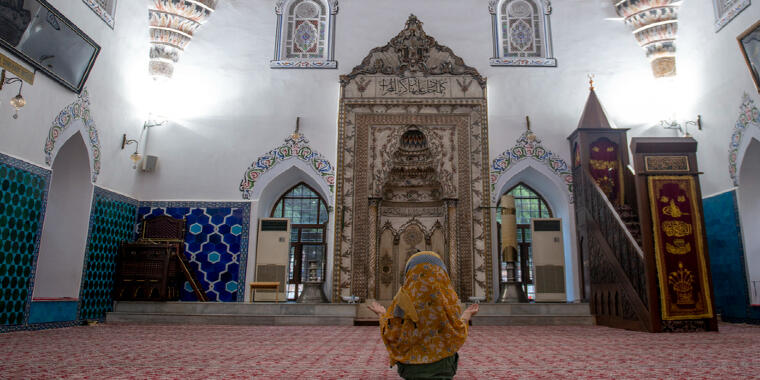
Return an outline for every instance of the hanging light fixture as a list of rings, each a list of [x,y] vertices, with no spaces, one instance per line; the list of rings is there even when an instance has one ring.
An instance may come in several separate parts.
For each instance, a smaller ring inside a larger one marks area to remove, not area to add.
[[[2,88],[2,84],[11,84],[16,82],[20,83],[18,94],[10,100],[10,104],[14,107],[15,111],[13,118],[18,120],[18,112],[21,108],[25,106],[26,102],[21,93],[23,86],[23,81],[19,78],[6,78],[5,71],[6,70],[2,70],[2,74],[0,74],[0,89]]]

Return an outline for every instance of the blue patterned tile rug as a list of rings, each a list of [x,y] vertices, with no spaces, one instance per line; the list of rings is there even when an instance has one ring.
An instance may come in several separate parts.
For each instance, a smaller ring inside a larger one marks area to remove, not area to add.
[[[37,259],[51,173],[47,170],[2,154],[0,155],[0,332],[23,328],[28,322]]]
[[[141,202],[138,211],[138,224],[146,217],[164,215],[186,219],[185,254],[201,286],[205,291],[209,301],[230,302],[242,302],[244,295],[244,284],[248,246],[250,215],[250,203],[246,202]],[[190,285],[186,282],[181,293],[181,301],[197,301]]]
[[[104,319],[107,312],[111,311],[113,302],[112,295],[116,257],[120,242],[132,241],[136,221],[138,201],[133,199],[95,186],[90,215],[90,221],[83,274],[81,284],[79,309],[78,314],[80,320]]]

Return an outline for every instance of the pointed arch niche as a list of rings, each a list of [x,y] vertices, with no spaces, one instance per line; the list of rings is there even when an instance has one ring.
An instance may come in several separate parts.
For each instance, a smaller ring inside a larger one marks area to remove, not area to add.
[[[65,107],[58,115],[53,122],[48,134],[44,147],[45,161],[48,166],[52,166],[62,145],[78,132],[80,132],[83,138],[86,150],[88,155],[91,178],[91,182],[96,182],[101,169],[101,148],[97,128],[94,120],[89,109],[90,103],[87,89],[84,89],[78,97],[76,101]]]
[[[278,0],[275,7],[275,12],[277,16],[274,58],[270,64],[270,68],[302,68],[337,69],[337,63],[334,59],[335,19],[338,9],[338,0]]]
[[[90,181],[89,158],[86,146],[86,138],[77,130],[74,135],[62,144],[52,166],[53,171],[40,243],[40,251],[35,276],[34,299],[57,298],[77,298],[80,290],[88,229],[93,186]]]
[[[257,158],[247,170],[239,188],[244,199],[252,201],[251,223],[252,231],[258,231],[258,222],[260,218],[270,217],[277,201],[288,191],[300,183],[306,184],[325,201],[329,215],[326,230],[326,271],[324,276],[327,280],[332,277],[333,254],[333,232],[335,221],[333,210],[333,190],[335,181],[334,167],[328,160],[308,146],[309,141],[304,135],[290,136],[285,139],[284,144]],[[254,281],[257,240],[257,233],[252,233],[249,240],[249,256],[246,273],[246,282]],[[330,294],[331,284],[329,280],[325,282],[325,294]],[[245,300],[250,298],[250,289],[245,289]]]
[[[572,187],[572,175],[565,160],[555,153],[543,147],[541,140],[529,129],[521,135],[515,146],[505,151],[492,161],[491,170],[492,206],[496,206],[500,198],[520,183],[524,184],[534,191],[546,202],[554,217],[562,219],[565,265],[565,282],[568,302],[579,299],[580,291],[579,268],[575,230],[575,223]],[[494,265],[494,291],[498,293],[499,281],[498,265]],[[493,262],[499,263],[498,244],[494,244],[492,255]],[[494,222],[492,230],[492,241],[497,241],[498,231]],[[497,211],[494,207],[491,220],[495,220]]]
[[[490,61],[491,66],[526,66],[557,67],[557,61],[554,57],[551,36],[550,16],[552,9],[550,0],[491,0],[488,5],[492,20],[493,57]]]

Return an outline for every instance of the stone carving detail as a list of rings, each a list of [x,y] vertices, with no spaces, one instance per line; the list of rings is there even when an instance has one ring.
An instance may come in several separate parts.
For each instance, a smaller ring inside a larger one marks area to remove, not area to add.
[[[462,59],[453,53],[450,48],[439,45],[435,39],[424,32],[421,21],[414,15],[410,15],[406,23],[406,28],[390,41],[387,45],[373,49],[360,65],[355,67],[350,74],[341,76],[341,82],[343,86],[347,85],[350,81],[360,75],[369,74],[377,74],[399,76],[403,78],[419,75],[425,76],[438,75],[471,75],[484,88],[487,80],[479,74],[475,68],[466,65]]]
[[[344,89],[339,112],[338,163],[336,186],[336,256],[333,282],[336,302],[343,295],[370,296],[371,277],[365,275],[372,265],[368,261],[371,244],[379,244],[376,285],[385,298],[389,292],[380,263],[386,253],[392,261],[392,284],[395,284],[399,264],[412,249],[404,233],[411,222],[418,224],[424,240],[412,246],[416,249],[436,249],[446,256],[459,294],[463,299],[475,295],[491,299],[490,214],[483,208],[490,200],[488,168],[488,134],[485,91],[485,79],[452,52],[425,34],[418,19],[411,15],[404,30],[385,46],[376,48],[350,74],[340,77]],[[382,231],[368,232],[371,210],[366,199],[380,199],[377,213]],[[394,245],[404,247],[390,250],[387,230],[393,231]]]

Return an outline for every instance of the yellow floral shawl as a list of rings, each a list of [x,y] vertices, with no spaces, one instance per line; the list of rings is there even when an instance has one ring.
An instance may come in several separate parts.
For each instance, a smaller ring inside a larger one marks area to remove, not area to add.
[[[406,265],[404,283],[385,313],[380,319],[382,338],[389,353],[391,367],[398,362],[406,364],[421,364],[432,363],[455,354],[464,343],[468,333],[467,324],[460,319],[461,311],[456,293],[452,286],[444,264],[439,256],[433,252],[421,252],[411,256]]]

